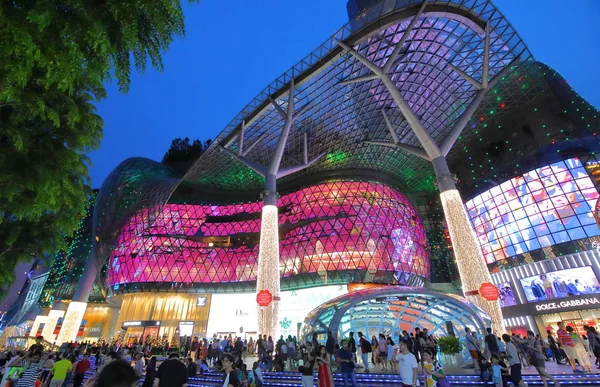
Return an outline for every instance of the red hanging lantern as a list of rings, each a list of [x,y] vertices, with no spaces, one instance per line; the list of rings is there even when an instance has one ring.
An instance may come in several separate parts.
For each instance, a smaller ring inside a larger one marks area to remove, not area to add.
[[[256,300],[259,306],[264,307],[268,306],[273,300],[273,296],[269,290],[261,290],[261,291],[257,293]]]
[[[488,282],[481,284],[479,291],[479,294],[484,298],[489,301],[494,301],[498,300],[499,296],[499,292],[496,286]]]

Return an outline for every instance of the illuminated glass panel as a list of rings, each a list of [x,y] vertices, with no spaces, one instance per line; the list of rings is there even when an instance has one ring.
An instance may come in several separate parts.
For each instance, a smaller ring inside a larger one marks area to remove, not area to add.
[[[599,195],[578,157],[554,163],[523,174],[492,188],[467,202],[466,206],[487,263],[491,263],[511,256],[573,240],[600,235],[600,231],[595,224],[593,210]]]
[[[412,273],[429,279],[429,253],[424,228],[415,208],[407,197],[388,186],[366,182],[335,181],[316,185],[282,196],[278,202],[280,234],[280,269],[282,277],[311,274],[325,277],[337,271],[360,271],[369,276],[370,282],[377,282],[377,278],[385,273],[392,273],[402,277]],[[128,221],[119,233],[118,241],[110,256],[108,275],[108,285],[113,286],[126,283],[170,283],[181,284],[255,281],[256,276],[262,202],[241,204],[215,205],[166,204],[155,219],[149,220],[147,209],[140,211]]]

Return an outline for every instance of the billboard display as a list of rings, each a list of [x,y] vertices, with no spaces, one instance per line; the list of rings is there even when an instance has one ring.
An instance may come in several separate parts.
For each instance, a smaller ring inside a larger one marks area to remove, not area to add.
[[[498,185],[468,201],[466,207],[487,264],[513,256],[556,244],[600,235],[600,230],[596,224],[593,213],[599,194],[584,167],[578,158],[570,158],[530,171]]]
[[[590,266],[561,270],[528,277],[520,279],[526,298],[530,302],[536,302],[575,296],[600,293],[600,284],[594,272]]]
[[[501,308],[512,306],[514,306],[517,304],[516,299],[511,286],[508,282],[497,285],[499,293],[499,300]]]

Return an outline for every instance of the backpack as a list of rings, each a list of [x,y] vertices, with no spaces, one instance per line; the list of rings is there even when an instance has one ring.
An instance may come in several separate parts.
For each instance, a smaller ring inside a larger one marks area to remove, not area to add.
[[[366,348],[366,352],[369,353],[373,352],[372,351],[372,346],[370,342],[368,340],[364,339],[363,339],[365,343],[364,347]]]

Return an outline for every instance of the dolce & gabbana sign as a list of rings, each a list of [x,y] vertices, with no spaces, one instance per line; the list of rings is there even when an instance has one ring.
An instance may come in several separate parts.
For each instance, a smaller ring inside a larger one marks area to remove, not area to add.
[[[567,308],[583,306],[593,306],[600,303],[600,297],[596,296],[591,296],[589,297],[572,300],[558,301],[554,301],[537,304],[535,305],[536,311],[550,311],[559,310]]]

